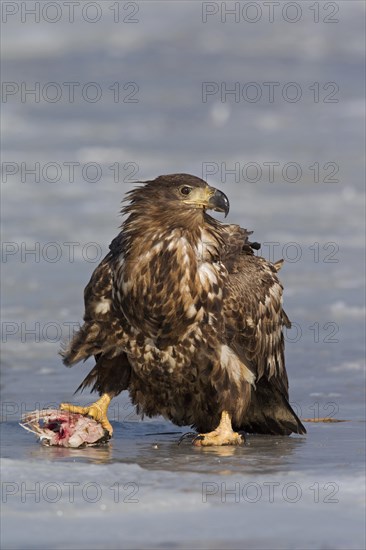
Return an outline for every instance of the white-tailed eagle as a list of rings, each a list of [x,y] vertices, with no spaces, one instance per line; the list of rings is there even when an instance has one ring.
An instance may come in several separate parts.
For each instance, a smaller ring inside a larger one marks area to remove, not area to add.
[[[238,431],[269,434],[305,433],[305,429],[288,402],[288,381],[285,367],[283,326],[289,327],[290,323],[282,307],[282,286],[276,274],[282,262],[273,264],[253,253],[258,244],[249,242],[250,232],[237,225],[221,223],[207,214],[207,210],[229,213],[229,202],[224,193],[210,186],[200,178],[185,174],[173,174],[156,178],[127,193],[128,204],[122,209],[126,217],[119,234],[110,244],[110,251],[95,270],[85,290],[85,312],[83,325],[63,352],[64,363],[69,366],[94,355],[96,363],[78,389],[91,385],[102,397],[88,408],[62,403],[62,409],[94,416],[111,435],[112,427],[107,418],[107,409],[111,399],[126,389],[138,411],[148,416],[161,415],[179,426],[190,425],[201,434],[194,440],[196,445],[240,444],[244,438]]]

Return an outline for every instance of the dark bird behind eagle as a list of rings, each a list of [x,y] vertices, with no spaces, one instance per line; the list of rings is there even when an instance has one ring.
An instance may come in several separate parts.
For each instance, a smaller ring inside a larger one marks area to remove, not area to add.
[[[305,429],[288,402],[288,381],[285,367],[283,327],[289,327],[290,323],[282,307],[282,286],[276,274],[282,263],[272,264],[252,251],[260,245],[248,241],[251,233],[237,225],[221,223],[207,214],[207,210],[229,213],[229,202],[226,196],[199,178],[184,173],[158,177],[129,192],[122,212],[126,215],[120,234],[111,242],[110,251],[95,270],[85,290],[85,308],[84,323],[63,353],[64,363],[69,366],[94,355],[96,364],[78,389],[90,386],[102,396],[90,408],[63,404],[62,409],[94,416],[111,435],[112,429],[106,414],[110,399],[127,389],[138,412],[148,416],[161,415],[179,426],[190,425],[201,434],[195,440],[196,445],[240,444],[244,439],[237,431],[266,434],[306,433]]]

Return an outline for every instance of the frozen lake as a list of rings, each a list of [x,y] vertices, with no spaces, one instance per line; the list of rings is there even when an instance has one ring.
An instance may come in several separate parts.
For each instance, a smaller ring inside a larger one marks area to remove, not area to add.
[[[60,1],[61,19],[55,9],[30,16],[19,3],[3,3],[2,46],[3,63],[2,230],[2,447],[2,549],[74,548],[102,548],[363,549],[365,528],[364,261],[364,3],[355,1],[294,3],[273,12],[273,23],[262,2],[242,3],[239,14],[225,15],[221,3],[181,2],[100,2],[83,12],[75,5],[75,22]],[[200,176],[225,192],[231,201],[230,221],[254,230],[254,239],[262,243],[261,254],[270,259],[286,258],[280,275],[285,287],[285,308],[294,326],[286,334],[286,352],[291,404],[302,418],[327,417],[347,421],[338,423],[306,424],[308,436],[286,438],[249,436],[243,448],[192,448],[188,442],[176,445],[183,430],[160,419],[140,421],[124,393],[113,402],[109,414],[115,430],[111,445],[96,449],[73,450],[42,447],[17,424],[23,412],[72,400],[76,403],[90,403],[90,394],[72,395],[92,363],[66,370],[56,352],[83,315],[83,289],[118,229],[120,201],[135,179],[147,179],[169,172],[187,172]]]

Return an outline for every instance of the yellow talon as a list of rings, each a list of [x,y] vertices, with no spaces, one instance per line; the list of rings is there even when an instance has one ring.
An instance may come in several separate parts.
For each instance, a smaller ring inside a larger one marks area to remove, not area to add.
[[[83,407],[66,403],[60,403],[60,409],[74,413],[77,413],[94,418],[98,422],[100,423],[103,428],[109,432],[110,436],[112,436],[113,428],[108,419],[107,415],[107,411],[110,403],[113,396],[112,394],[104,393],[97,401],[93,403],[89,406]]]
[[[244,437],[240,434],[233,431],[232,427],[231,418],[228,412],[223,411],[221,417],[219,425],[214,431],[207,433],[199,434],[193,441],[193,446],[211,446],[234,445],[239,445],[245,442]]]

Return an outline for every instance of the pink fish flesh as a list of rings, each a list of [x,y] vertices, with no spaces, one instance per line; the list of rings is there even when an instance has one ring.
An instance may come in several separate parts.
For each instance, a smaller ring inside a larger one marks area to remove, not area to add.
[[[76,448],[87,446],[95,446],[107,442],[110,437],[107,431],[96,421],[93,418],[76,413],[54,409],[45,409],[43,410],[37,410],[22,416],[20,425],[25,429],[37,435],[43,445]]]

